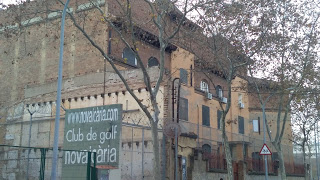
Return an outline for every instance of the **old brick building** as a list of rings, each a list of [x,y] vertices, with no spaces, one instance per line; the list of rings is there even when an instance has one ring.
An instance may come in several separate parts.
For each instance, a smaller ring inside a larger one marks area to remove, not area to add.
[[[38,1],[23,4],[18,7],[12,7],[0,12],[0,51],[0,144],[12,146],[27,146],[44,148],[53,146],[55,105],[58,65],[60,21],[61,13],[56,9],[62,9],[61,5],[54,1]],[[172,91],[172,80],[179,77],[182,84],[180,90],[180,114],[181,134],[178,147],[179,163],[186,157],[186,167],[188,179],[217,179],[226,177],[219,118],[221,113],[220,103],[225,104],[227,95],[225,78],[220,74],[212,71],[209,76],[205,76],[198,64],[199,60],[192,51],[184,46],[187,39],[176,39],[168,44],[165,53],[165,74],[157,98],[160,110],[160,120],[159,125],[161,129],[168,121],[172,121],[172,109],[177,113],[177,101],[172,98],[177,96]],[[65,30],[64,58],[60,137],[64,136],[64,109],[71,109],[112,104],[122,104],[124,112],[123,119],[122,141],[120,160],[121,168],[108,171],[111,179],[149,179],[152,171],[152,146],[148,120],[136,102],[128,92],[119,77],[108,63],[73,24],[71,20],[67,18]],[[235,120],[226,125],[232,150],[233,160],[237,163],[236,177],[240,179],[256,179],[263,171],[252,166],[252,162],[244,163],[247,158],[255,158],[261,147],[261,135],[262,123],[252,122],[261,118],[261,111],[257,110],[258,105],[254,104],[255,98],[245,91],[233,91],[232,96],[232,105],[227,120]],[[144,78],[136,59],[132,53],[120,39],[119,35],[101,19],[101,15],[88,1],[82,0],[71,1],[69,11],[76,15],[81,21],[83,26],[88,33],[105,52],[112,58],[135,94],[146,105],[150,104],[148,90],[144,82]],[[159,75],[159,44],[154,24],[150,20],[150,11],[147,4],[143,1],[133,1],[132,8],[132,15],[136,22],[139,54],[150,76],[151,82],[155,83]],[[2,179],[22,179],[26,174],[26,151],[19,149],[5,149],[1,149],[0,167]],[[167,140],[166,152],[167,157],[166,166],[166,176],[172,180],[174,176],[174,151],[170,140]],[[96,4],[108,14],[112,14],[116,17],[124,16],[120,12],[116,1],[98,0]],[[29,176],[38,177],[39,161],[27,161],[32,164]],[[247,83],[243,78],[235,77],[232,86],[237,87]],[[288,151],[288,159],[292,159],[292,143],[285,141]],[[50,158],[46,162],[45,178],[50,175]],[[173,17],[168,17],[168,32],[175,23]],[[182,165],[179,164],[179,176],[182,176]],[[60,138],[59,147],[63,148],[63,138]],[[38,153],[35,149],[31,154],[36,158]],[[130,38],[130,33],[122,35],[126,38]],[[288,126],[287,134],[291,135],[291,130]],[[210,153],[207,158],[204,153]],[[258,156],[258,163],[260,168],[260,160]],[[241,75],[245,74],[245,67]],[[33,122],[31,127],[31,115]]]

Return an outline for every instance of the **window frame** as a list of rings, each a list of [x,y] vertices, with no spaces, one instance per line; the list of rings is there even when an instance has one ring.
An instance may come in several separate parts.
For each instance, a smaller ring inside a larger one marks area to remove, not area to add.
[[[205,105],[202,105],[202,125],[204,126],[206,126],[210,127],[210,107]],[[209,114],[204,114],[207,112]]]
[[[219,85],[217,85],[216,88],[216,93],[217,97],[221,99],[222,97],[223,99],[223,91],[221,86]]]
[[[254,119],[252,120],[253,132],[258,133],[260,133],[259,120],[258,119]],[[256,124],[256,129],[255,127]],[[255,122],[257,123],[254,123]]]
[[[179,110],[178,108],[179,114],[179,120],[181,120],[188,121],[189,119],[189,115],[188,117],[189,110],[188,99],[181,97],[180,96],[179,102],[180,100],[179,105]],[[181,108],[184,108],[184,111],[186,111],[186,113],[183,113]],[[183,104],[186,106],[184,107],[182,107]],[[183,103],[181,102],[185,102]],[[181,116],[182,115],[184,116]],[[183,118],[185,119],[182,119]]]
[[[137,58],[133,50],[129,50],[131,49],[127,47],[125,47],[122,52],[122,59],[123,59],[127,58],[127,62],[124,63],[132,66],[137,66]],[[128,63],[128,58],[126,57],[124,57],[125,51],[126,49],[129,53],[130,52],[131,55],[131,52],[134,57],[134,64]]]
[[[200,90],[205,92],[208,93],[209,93],[209,84],[206,80],[202,80],[200,83]]]
[[[244,120],[245,122],[244,117],[240,116],[238,116],[238,132],[239,134],[243,134],[244,136],[245,132],[245,125],[244,127],[245,123]],[[243,128],[243,130],[241,130],[241,129],[241,124]]]
[[[147,68],[159,66],[158,67],[160,66],[159,61],[156,57],[152,56],[148,59],[147,66],[149,67]],[[157,64],[158,65],[149,66],[150,59],[151,60],[156,60]]]
[[[186,69],[180,68],[180,75],[179,73],[180,77],[180,80],[181,84],[189,85],[188,84],[188,71]]]

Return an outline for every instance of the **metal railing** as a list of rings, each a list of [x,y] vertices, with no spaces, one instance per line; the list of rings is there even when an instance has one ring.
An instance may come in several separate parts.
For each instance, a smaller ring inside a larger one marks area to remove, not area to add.
[[[203,153],[203,159],[207,161],[208,165],[208,169],[218,169],[222,170],[226,169],[226,165],[223,145],[222,134],[220,129],[213,128],[208,126],[201,125],[182,120],[179,122],[183,133],[193,133],[198,135],[197,139],[197,143],[198,149],[202,149],[204,146],[202,145],[209,145],[211,148],[210,153],[206,152]],[[263,155],[258,155],[264,143],[262,136],[259,138],[252,136],[237,133],[227,132],[228,139],[230,144],[242,145],[242,155],[240,159],[235,155],[232,155],[233,161],[241,160],[247,163],[247,172],[265,173]],[[286,170],[287,174],[291,174],[300,175],[304,173],[304,167],[301,161],[295,159],[293,151],[293,145],[289,139],[283,139],[282,141],[287,143],[282,145],[282,152],[284,157]],[[273,155],[268,157],[268,173],[275,173],[279,163],[277,161],[277,153],[271,142],[267,140],[267,144]],[[239,156],[241,153],[237,152]]]
[[[0,171],[2,175],[1,179],[39,179],[39,180],[50,179],[51,171],[52,156],[53,152],[52,148],[27,147],[19,146],[0,145]],[[69,168],[68,170],[63,170],[63,161],[66,157],[65,156],[70,153],[65,152],[71,152],[71,150],[63,150],[59,149],[59,162],[58,164],[57,175],[60,180],[62,177],[62,171],[64,171],[65,176],[63,176],[63,179],[92,180],[96,179],[97,172],[95,167],[96,163],[96,152],[79,151],[72,150],[75,154],[79,154],[81,152],[87,157],[86,163],[77,166],[73,168]]]

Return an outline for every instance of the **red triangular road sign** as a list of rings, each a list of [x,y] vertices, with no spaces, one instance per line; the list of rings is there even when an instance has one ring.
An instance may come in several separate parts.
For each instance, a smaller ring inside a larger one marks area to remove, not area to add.
[[[266,144],[264,144],[261,149],[259,154],[262,155],[272,155],[272,153]]]

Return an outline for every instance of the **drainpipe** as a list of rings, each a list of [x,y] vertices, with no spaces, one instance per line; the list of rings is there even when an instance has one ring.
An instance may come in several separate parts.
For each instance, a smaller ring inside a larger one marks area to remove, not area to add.
[[[175,122],[179,123],[179,109],[180,91],[181,85],[180,78],[175,78],[172,82],[172,116],[173,120],[171,121],[174,121],[174,92],[175,92],[174,88],[174,84],[176,80],[179,80],[178,88],[177,103],[177,121]],[[175,144],[175,172],[175,180],[179,179],[178,178],[178,130],[179,129],[175,128],[175,140],[174,138]]]
[[[172,121],[174,121],[174,116],[175,118],[174,113],[174,95],[175,89],[174,88],[174,84],[176,80],[179,80],[179,78],[175,78],[172,82]]]

